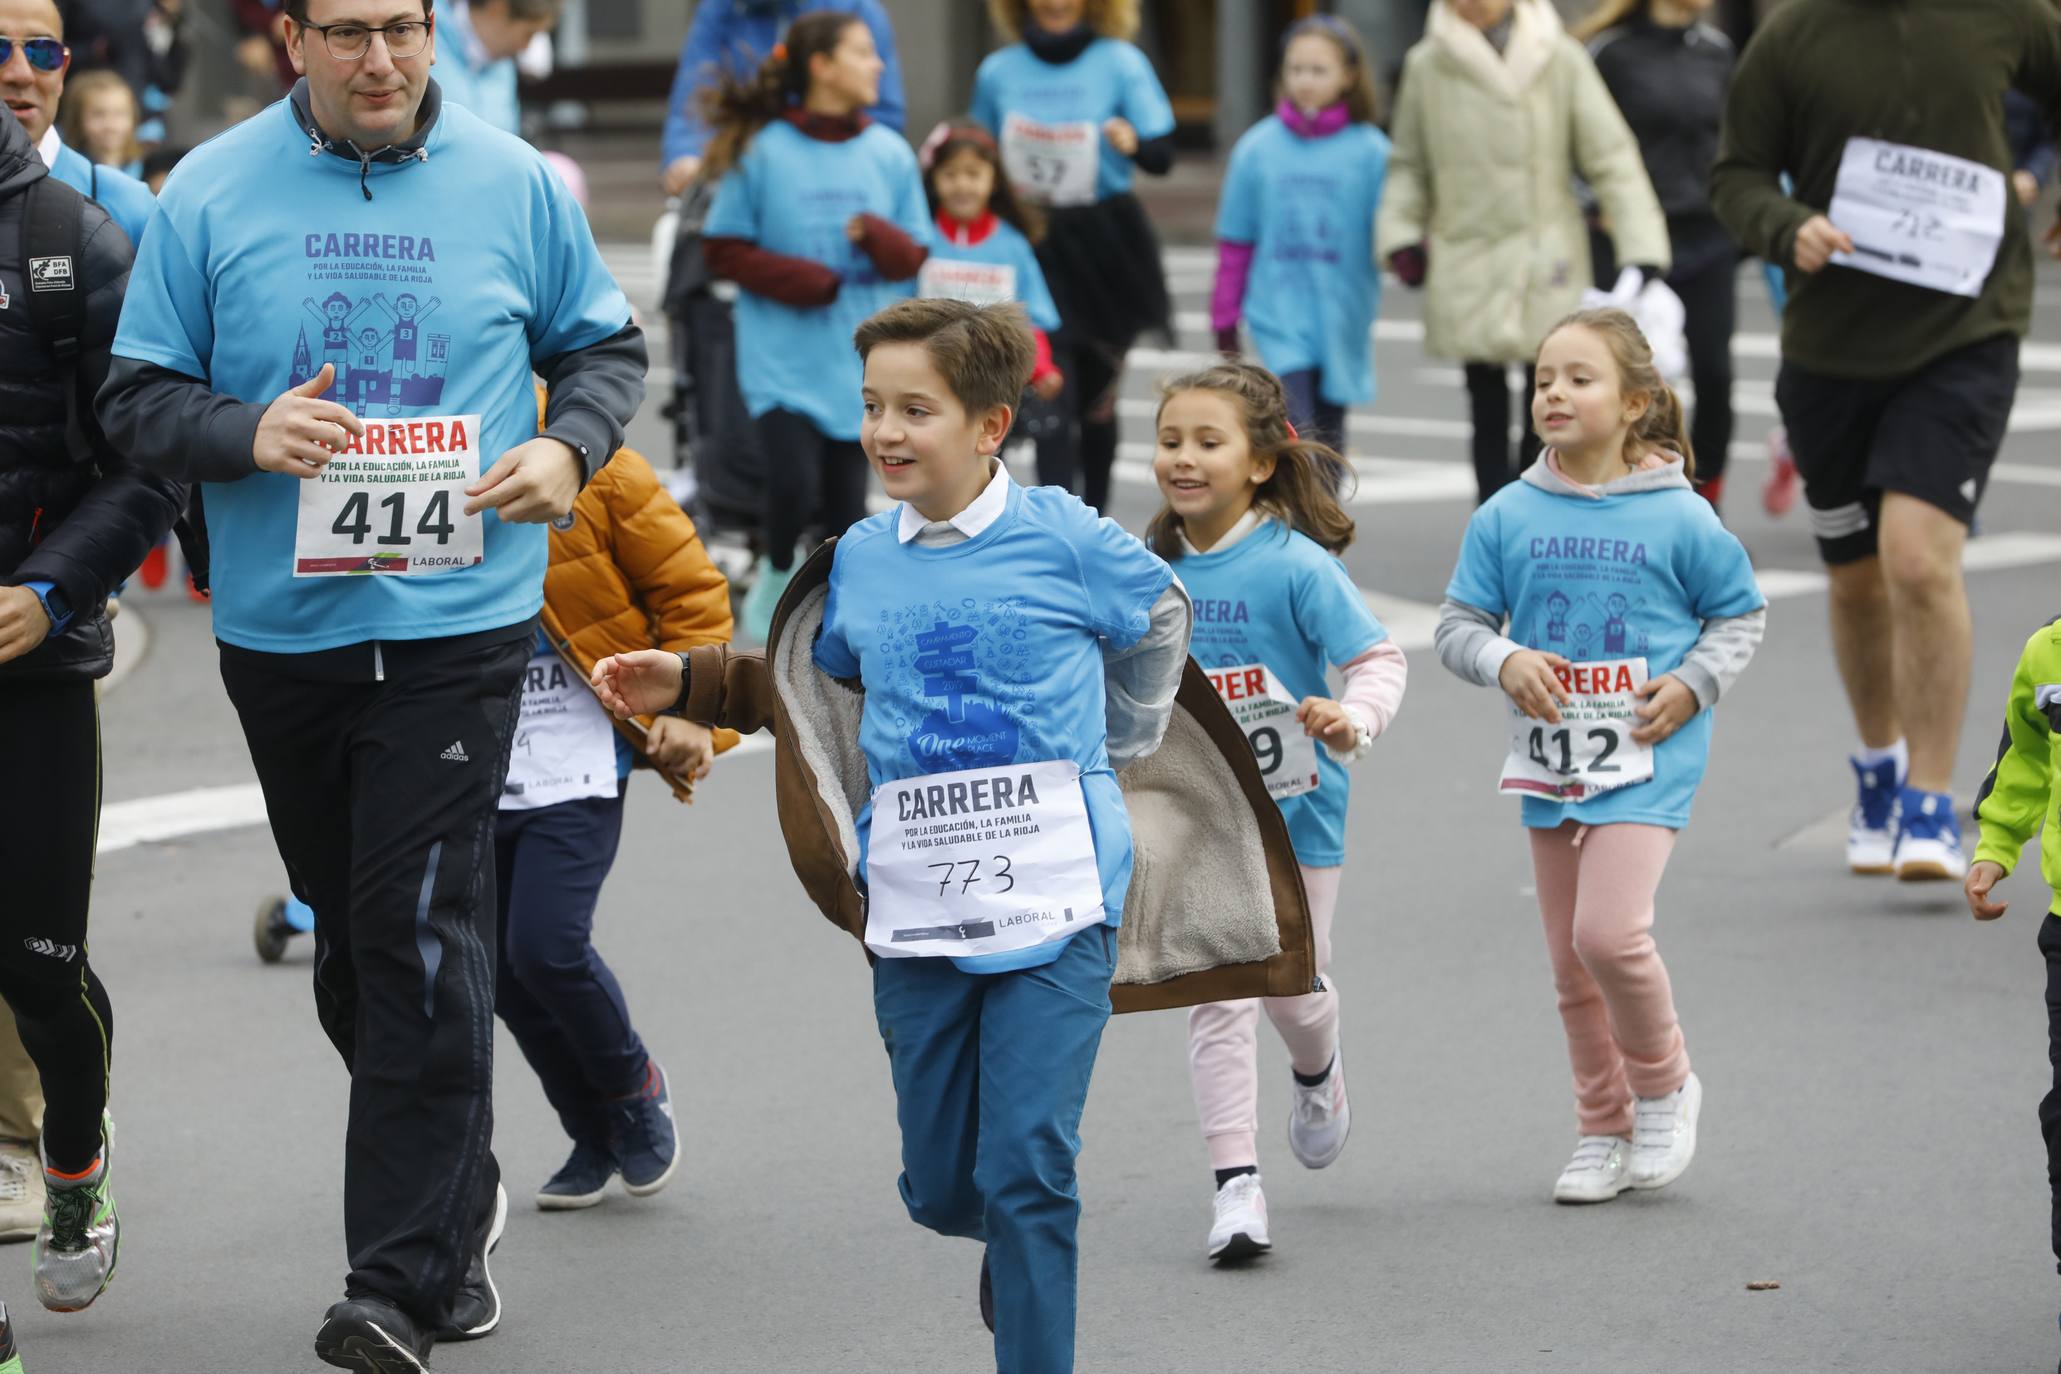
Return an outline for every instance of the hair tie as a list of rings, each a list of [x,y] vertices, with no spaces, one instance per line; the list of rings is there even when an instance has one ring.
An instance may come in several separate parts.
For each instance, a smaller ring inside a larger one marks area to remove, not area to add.
[[[952,127],[949,121],[940,121],[925,138],[918,149],[919,166],[926,173],[931,170],[937,153],[952,136]]]
[[[1288,436],[1291,442],[1299,442],[1300,437],[1298,432],[1291,421],[1284,421],[1287,430]]]
[[[784,63],[788,60],[788,51],[784,42],[777,42],[770,51],[770,55],[774,60]]]

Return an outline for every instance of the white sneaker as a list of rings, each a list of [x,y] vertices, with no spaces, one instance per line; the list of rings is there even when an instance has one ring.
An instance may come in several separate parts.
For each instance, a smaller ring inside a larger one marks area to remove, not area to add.
[[[1322,1169],[1335,1161],[1345,1146],[1350,1126],[1350,1111],[1340,1051],[1335,1051],[1330,1070],[1323,1082],[1309,1087],[1294,1079],[1294,1095],[1288,1127],[1288,1138],[1293,1155],[1308,1169]]]
[[[0,1244],[33,1240],[39,1231],[45,1201],[42,1164],[36,1143],[8,1140],[0,1142]]]
[[[1582,1136],[1578,1142],[1574,1155],[1553,1186],[1553,1201],[1566,1204],[1596,1203],[1611,1200],[1631,1186],[1628,1175],[1631,1142],[1616,1136]]]
[[[1893,874],[1897,801],[1902,783],[1894,758],[1866,766],[1856,758],[1849,759],[1857,781],[1857,801],[1851,813],[1846,852],[1850,872],[1865,875]]]
[[[1208,1255],[1214,1261],[1250,1258],[1271,1249],[1266,1206],[1259,1176],[1255,1173],[1234,1177],[1217,1190],[1214,1206],[1214,1223],[1210,1233]]]
[[[1630,1186],[1636,1189],[1658,1189],[1676,1180],[1687,1168],[1695,1155],[1698,1119],[1703,1094],[1699,1078],[1692,1072],[1682,1088],[1662,1098],[1636,1098]]]

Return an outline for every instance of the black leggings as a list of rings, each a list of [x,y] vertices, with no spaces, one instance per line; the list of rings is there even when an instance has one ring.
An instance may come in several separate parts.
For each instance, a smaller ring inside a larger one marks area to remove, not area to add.
[[[1051,408],[1055,415],[1030,436],[1037,440],[1037,483],[1062,487],[1080,494],[1086,505],[1107,514],[1118,439],[1116,388],[1129,343],[1115,344],[1061,334],[1051,337],[1054,360],[1064,375],[1064,389]]]
[[[1697,481],[1710,484],[1723,476],[1734,429],[1731,341],[1735,327],[1737,260],[1728,253],[1690,277],[1668,277],[1667,283],[1683,301],[1686,317],[1685,334],[1696,401],[1690,421]]]
[[[1464,368],[1472,421],[1472,458],[1477,479],[1478,501],[1484,503],[1538,456],[1542,446],[1530,422],[1531,395],[1535,385],[1535,367],[1525,366],[1519,410],[1523,423],[1513,471],[1509,432],[1511,419],[1508,369],[1503,363],[1465,363]]]
[[[768,559],[773,569],[784,572],[794,564],[796,544],[812,526],[837,536],[865,517],[868,467],[860,442],[827,438],[807,416],[776,408],[756,418],[756,428],[766,470],[764,522]]]
[[[23,1046],[37,1067],[46,1101],[44,1143],[51,1166],[69,1174],[89,1169],[100,1149],[111,1058],[112,1012],[106,992],[88,962],[87,933],[100,804],[100,747],[95,684],[83,678],[17,682],[0,676],[0,752],[12,783],[0,790],[0,863],[9,876],[4,922],[0,922],[0,994],[15,1016]]]

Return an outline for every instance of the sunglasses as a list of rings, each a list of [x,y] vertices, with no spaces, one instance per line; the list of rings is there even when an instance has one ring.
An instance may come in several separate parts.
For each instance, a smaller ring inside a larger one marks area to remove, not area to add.
[[[18,45],[30,66],[36,70],[47,73],[62,70],[70,55],[68,47],[59,39],[51,37],[40,37],[23,40],[0,36],[0,67],[12,61],[13,52]]]

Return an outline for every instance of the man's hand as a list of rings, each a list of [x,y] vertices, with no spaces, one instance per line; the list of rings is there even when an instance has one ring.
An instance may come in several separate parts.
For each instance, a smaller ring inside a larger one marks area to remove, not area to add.
[[[2002,916],[2008,908],[2008,902],[1990,902],[1989,896],[1995,884],[2005,876],[2002,866],[1993,861],[1983,860],[1970,865],[1964,880],[1964,892],[1973,918],[1982,921],[1990,921]]]
[[[508,451],[476,481],[465,489],[469,499],[463,509],[468,517],[489,509],[496,509],[503,521],[513,523],[542,523],[562,517],[571,510],[581,486],[583,468],[578,453],[562,441],[541,436]]]
[[[665,771],[698,782],[711,771],[714,755],[713,737],[708,727],[671,716],[659,716],[646,734],[645,750],[649,757]]]
[[[281,394],[268,407],[261,418],[253,445],[253,459],[259,469],[305,479],[317,476],[336,454],[348,446],[352,437],[364,435],[365,423],[345,406],[318,398],[335,382],[335,367],[326,362],[313,377]]]
[[[699,173],[702,161],[699,156],[687,155],[676,159],[664,168],[661,179],[662,188],[667,196],[680,196]]]
[[[1793,250],[1794,265],[1799,272],[1813,274],[1823,269],[1835,252],[1853,253],[1852,239],[1823,215],[1815,215],[1805,222],[1797,232]]]
[[[1135,156],[1139,146],[1139,138],[1133,125],[1121,117],[1111,117],[1102,127],[1103,136],[1119,153],[1126,157]]]
[[[1569,661],[1553,652],[1524,649],[1512,655],[1505,661],[1499,673],[1499,684],[1524,716],[1554,724],[1560,723],[1559,705],[1571,703],[1571,697],[1555,671],[1569,666]]]
[[[1700,709],[1693,691],[1673,673],[1649,680],[1634,691],[1634,695],[1646,699],[1634,712],[1646,723],[1631,730],[1631,739],[1642,744],[1653,744],[1665,740],[1695,716]]]
[[[636,715],[654,715],[675,705],[683,690],[682,664],[678,654],[652,649],[605,657],[597,661],[589,680],[604,706],[621,719]]]
[[[0,587],[0,663],[4,663],[27,653],[45,641],[49,635],[51,623],[36,593],[27,587]]]
[[[1295,717],[1302,724],[1306,735],[1320,740],[1336,753],[1347,753],[1355,747],[1358,739],[1357,725],[1341,703],[1331,698],[1309,696],[1296,707]]]
[[[2011,183],[2016,198],[2022,207],[2030,208],[2037,200],[2041,189],[2038,179],[2028,170],[2017,169],[2011,175]]]

